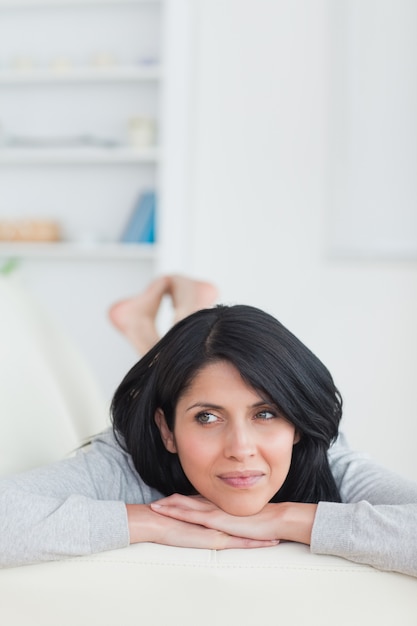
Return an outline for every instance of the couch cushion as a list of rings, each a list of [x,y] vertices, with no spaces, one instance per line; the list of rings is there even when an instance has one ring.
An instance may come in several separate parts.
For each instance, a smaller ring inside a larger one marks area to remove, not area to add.
[[[365,624],[415,626],[417,622],[417,580],[404,575],[384,572],[335,557],[312,555],[306,545],[283,543],[275,547],[262,549],[216,551],[175,548],[150,544],[144,544],[91,556],[0,571],[0,623],[10,626],[70,626],[96,623],[104,626],[129,624],[199,626],[227,625],[252,626],[259,623],[292,625],[348,626]]]

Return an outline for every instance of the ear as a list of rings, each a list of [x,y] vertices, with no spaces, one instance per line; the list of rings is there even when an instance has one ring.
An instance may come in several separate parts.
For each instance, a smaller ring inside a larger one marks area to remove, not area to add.
[[[301,439],[301,435],[298,429],[296,429],[295,432],[294,436],[293,445],[294,445],[298,444]]]
[[[174,435],[167,425],[165,417],[163,412],[161,409],[157,409],[154,416],[155,422],[158,428],[163,442],[165,447],[169,452],[173,453],[177,452]]]

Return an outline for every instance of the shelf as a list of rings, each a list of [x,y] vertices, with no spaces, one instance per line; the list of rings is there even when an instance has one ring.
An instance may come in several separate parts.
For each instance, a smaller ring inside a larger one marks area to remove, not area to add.
[[[28,165],[66,165],[70,164],[77,165],[111,165],[126,164],[155,163],[159,161],[159,150],[156,148],[140,149],[127,148],[95,148],[84,147],[80,148],[63,149],[45,148],[28,148],[24,149],[16,148],[0,148],[0,166]]]
[[[103,68],[87,67],[75,67],[60,71],[47,68],[35,68],[26,70],[12,69],[0,69],[0,85],[17,85],[51,83],[77,83],[128,82],[135,82],[158,81],[162,74],[160,66],[156,65],[148,66],[124,66]]]
[[[161,4],[162,0],[0,0],[0,9],[42,8],[80,7],[85,6],[98,6],[102,5],[107,6],[133,5],[150,4]]]
[[[157,246],[154,244],[133,244],[111,243],[75,243],[71,242],[43,243],[6,243],[0,243],[0,258],[5,259],[35,259],[90,260],[155,260],[157,253]]]

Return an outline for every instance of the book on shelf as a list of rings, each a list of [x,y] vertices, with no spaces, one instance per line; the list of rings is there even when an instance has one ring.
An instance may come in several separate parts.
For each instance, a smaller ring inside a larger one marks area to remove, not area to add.
[[[155,243],[155,237],[156,202],[156,195],[154,191],[147,191],[140,194],[139,198],[131,214],[121,238],[122,243]]]

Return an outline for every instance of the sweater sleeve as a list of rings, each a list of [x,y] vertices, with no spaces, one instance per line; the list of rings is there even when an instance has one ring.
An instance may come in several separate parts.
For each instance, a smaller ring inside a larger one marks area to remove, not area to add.
[[[383,570],[396,571],[417,577],[417,485],[376,464],[365,455],[351,451],[342,436],[330,451],[329,457],[331,469],[341,494],[342,503],[323,502],[319,503],[313,529],[311,544],[311,551],[318,554],[330,554],[343,557],[356,562],[370,565]]]
[[[28,472],[5,478],[0,481],[0,567],[7,567],[92,553],[124,547],[130,543],[125,502],[144,503],[153,499],[152,493],[130,466],[128,457],[114,441],[109,433],[93,442],[88,450],[81,450],[72,458]]]

